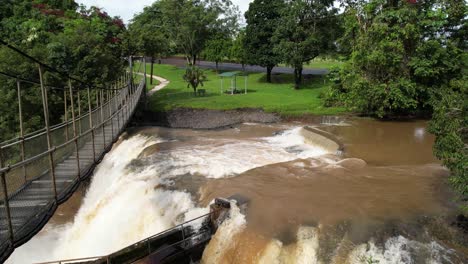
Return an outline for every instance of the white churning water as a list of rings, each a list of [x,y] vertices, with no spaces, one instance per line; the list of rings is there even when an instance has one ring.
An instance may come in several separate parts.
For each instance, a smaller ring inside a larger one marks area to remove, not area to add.
[[[185,190],[168,190],[174,178],[188,174],[204,176],[209,179],[232,177],[252,169],[272,164],[310,158],[328,154],[326,150],[306,144],[301,132],[302,128],[296,127],[271,137],[239,139],[225,138],[205,138],[190,145],[182,144],[168,149],[164,148],[145,157],[141,157],[142,152],[149,147],[166,141],[156,136],[149,137],[139,134],[122,141],[108,154],[97,168],[78,212],[71,223],[60,226],[49,225],[29,242],[16,250],[7,263],[26,263],[65,259],[106,255],[138,241],[208,212],[208,208],[199,208],[190,193]],[[448,251],[435,242],[424,244],[399,236],[388,238],[384,245],[377,245],[372,241],[359,245],[353,245],[343,256],[331,258],[333,263],[409,263],[415,263],[411,252],[421,250],[427,252],[426,262],[431,263],[439,263],[447,260],[445,255]],[[256,263],[320,263],[320,227],[309,227],[303,226],[298,229],[295,242],[284,246],[282,241],[272,239],[257,253]],[[223,253],[233,249],[232,239],[246,230],[247,220],[234,205],[228,220],[223,223],[204,254],[204,263],[223,263]],[[331,159],[323,158],[324,162],[335,164]]]
[[[137,135],[123,141],[107,154],[95,172],[82,204],[72,223],[62,226],[47,225],[44,230],[27,243],[15,251],[6,263],[24,263],[97,256],[108,254],[180,223],[208,212],[208,208],[197,208],[190,194],[184,191],[169,191],[155,186],[166,186],[172,177],[189,173],[202,175],[211,178],[229,177],[260,166],[325,154],[323,150],[305,145],[299,133],[300,127],[273,137],[250,140],[209,140],[204,144],[158,152],[142,160],[145,166],[136,168],[131,164],[145,148],[165,141],[157,138]]]

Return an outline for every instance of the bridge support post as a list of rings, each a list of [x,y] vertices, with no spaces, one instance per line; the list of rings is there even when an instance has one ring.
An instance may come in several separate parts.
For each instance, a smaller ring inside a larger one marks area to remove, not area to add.
[[[103,150],[105,150],[107,146],[106,143],[105,125],[104,108],[103,110],[104,104],[104,99],[103,90],[99,90],[98,97],[99,99],[100,97],[100,108],[101,122],[103,137]]]
[[[12,245],[13,245],[14,241],[14,236],[12,224],[10,206],[9,207],[8,190],[6,180],[6,172],[2,170],[1,176],[1,180],[3,196],[4,203],[6,214],[6,222],[7,220],[9,238]],[[0,147],[0,168],[4,168],[3,155],[3,153]]]
[[[112,142],[114,139],[114,133],[113,116],[112,105],[113,97],[111,97],[112,91],[107,90],[108,106],[108,112],[111,125],[111,136]]]
[[[52,145],[50,132],[49,119],[47,91],[44,85],[42,66],[40,64],[39,67],[39,73],[41,90],[44,115],[46,133],[48,148],[49,159],[50,171],[52,178],[52,186],[54,194],[55,199],[56,201],[58,200],[56,184],[55,171],[54,161],[53,156],[54,150],[52,149]]]
[[[146,56],[143,57],[144,69],[144,80],[143,97],[144,95],[143,101],[143,106],[145,111],[147,108],[147,69]]]
[[[17,87],[18,104],[19,116],[20,135],[21,143],[21,151],[20,153],[21,157],[21,161],[25,161],[25,144],[24,133],[23,120],[22,105],[21,88],[20,81],[16,79]],[[22,167],[23,173],[24,181],[26,184],[27,178],[26,165],[23,165]]]
[[[65,128],[65,132],[66,140],[68,143],[69,139],[69,130],[68,117],[68,113],[67,96],[67,92],[65,87],[64,89],[64,96],[63,94],[64,100],[64,114]]]
[[[79,159],[79,150],[78,139],[76,122],[75,115],[74,103],[73,96],[73,92],[72,87],[71,80],[70,78],[68,82],[70,97],[70,101],[72,116],[72,122],[73,130],[74,142],[76,154],[77,169],[78,173],[77,175],[79,180],[81,180],[80,160]]]
[[[130,106],[132,110],[133,108],[133,101],[131,95],[132,95],[133,79],[133,57],[131,56],[129,56],[129,58],[130,72],[125,75],[127,75],[128,83],[129,92],[130,100]]]
[[[89,123],[91,131],[92,139],[93,158],[93,161],[96,162],[96,158],[95,143],[95,135],[93,123],[92,113],[92,109],[90,92],[90,88],[88,86],[87,91],[88,103],[89,119]]]
[[[78,125],[79,131],[78,135],[81,135],[82,133],[82,126],[81,122],[82,118],[81,113],[82,112],[81,109],[81,104],[80,89],[77,89],[77,96],[78,112],[79,123]]]
[[[120,130],[120,120],[119,103],[119,93],[115,89],[114,93],[115,105],[117,120],[117,134],[119,134]],[[117,89],[118,85],[116,85],[116,89]]]

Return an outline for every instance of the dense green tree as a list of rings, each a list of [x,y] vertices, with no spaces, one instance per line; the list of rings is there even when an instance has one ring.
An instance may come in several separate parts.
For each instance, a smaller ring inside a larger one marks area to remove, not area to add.
[[[348,7],[346,11],[347,20],[355,19],[354,23],[348,22],[349,26],[345,35],[354,44],[352,48],[351,59],[341,72],[340,80],[331,94],[337,97],[350,107],[359,111],[379,117],[409,115],[423,112],[430,113],[432,107],[428,102],[434,91],[451,80],[462,74],[464,52],[456,45],[452,36],[446,29],[449,14],[444,1],[431,0],[423,1],[416,5],[405,1],[396,1],[374,0],[367,3],[359,2],[353,6]]]
[[[159,14],[162,18],[162,22],[161,27],[180,52],[185,53],[188,65],[195,65],[198,57],[205,48],[208,41],[221,32],[229,34],[237,29],[237,10],[230,0],[160,0],[152,5],[157,6]]]
[[[273,37],[274,33],[279,26],[281,15],[285,6],[285,0],[254,0],[250,5],[248,10],[245,15],[247,24],[245,41],[244,45],[249,64],[259,65],[267,68],[267,81],[271,83],[271,72],[276,65],[281,62],[281,56],[274,51],[275,44]]]
[[[247,55],[246,50],[244,45],[245,41],[245,29],[241,29],[237,34],[232,42],[230,53],[230,58],[234,60],[237,63],[241,64],[244,71],[245,71],[245,65],[247,62]]]
[[[434,147],[434,152],[437,157],[442,160],[444,165],[448,167],[451,171],[451,175],[450,179],[455,189],[459,192],[464,203],[464,209],[468,214],[468,201],[465,199],[468,198],[468,85],[467,74],[465,74],[463,79],[452,80],[448,86],[444,87],[437,92],[438,96],[434,98],[434,112],[432,120],[430,124],[430,131],[436,135],[436,141]]]
[[[151,58],[150,83],[151,85],[153,83],[154,63],[155,57],[161,57],[169,55],[172,51],[171,44],[168,37],[162,28],[162,17],[158,9],[158,5],[154,5],[147,7],[140,13],[135,16],[129,26],[129,36],[130,40],[134,46],[134,52],[140,53]]]
[[[287,7],[283,9],[282,16],[276,30],[273,39],[276,44],[274,51],[279,54],[284,62],[294,68],[295,89],[298,89],[302,82],[302,78],[303,64],[315,58],[322,53],[335,49],[336,31],[337,26],[336,19],[337,9],[333,7],[334,0],[288,0],[286,3]]]
[[[227,58],[231,55],[230,52],[232,43],[231,39],[226,37],[223,35],[218,35],[208,41],[203,53],[206,59],[210,61],[214,61],[216,65],[216,71],[220,70],[218,69],[219,62],[220,62]]]
[[[2,3],[0,10],[0,39],[24,51],[28,54],[47,64],[52,66],[89,84],[102,86],[111,81],[121,74],[124,68],[124,63],[122,59],[122,35],[125,31],[125,26],[119,18],[111,17],[97,8],[86,8],[78,6],[74,1],[6,1]],[[9,106],[3,108],[0,124],[0,139],[4,140],[15,136],[19,129],[16,83],[14,79],[1,76],[0,81],[0,106]],[[40,90],[37,85],[32,85],[25,82],[21,83],[26,132],[37,130],[43,126],[42,108]],[[25,79],[39,81],[38,68],[36,64],[9,49],[4,46],[0,46],[0,71],[19,76]],[[49,104],[51,125],[63,121],[63,91],[49,89]],[[46,70],[44,77],[47,85],[58,87],[64,87],[67,81],[62,75]],[[74,82],[73,86],[82,86],[83,84]]]

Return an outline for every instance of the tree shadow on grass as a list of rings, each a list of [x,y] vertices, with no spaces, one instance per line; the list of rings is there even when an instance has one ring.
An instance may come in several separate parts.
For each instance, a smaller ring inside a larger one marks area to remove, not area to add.
[[[328,80],[326,76],[327,75],[303,75],[303,81],[299,89],[315,89],[320,88],[328,84]],[[294,76],[291,74],[272,74],[271,79],[272,77],[272,85],[279,84],[290,84],[291,88],[294,88]],[[259,83],[266,84],[268,84],[266,76],[266,74],[265,74],[259,79]]]
[[[207,98],[212,97],[219,95],[220,94],[209,90],[206,90],[205,94],[203,95],[195,94],[193,90],[187,88],[187,90],[186,91],[182,91],[179,89],[166,89],[162,92],[155,95],[157,98],[164,99],[178,100],[185,99],[186,99]],[[204,88],[198,88],[200,89],[198,90],[202,89]]]

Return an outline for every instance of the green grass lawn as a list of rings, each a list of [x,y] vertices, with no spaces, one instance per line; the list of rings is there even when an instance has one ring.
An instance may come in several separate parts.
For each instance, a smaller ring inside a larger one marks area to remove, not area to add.
[[[335,107],[329,108],[323,106],[322,99],[319,98],[321,93],[330,85],[325,77],[319,76],[307,77],[302,88],[298,90],[293,90],[293,76],[288,74],[273,75],[273,83],[267,83],[265,73],[253,73],[248,76],[248,94],[242,94],[230,95],[221,93],[221,85],[220,80],[215,71],[209,70],[205,70],[208,79],[205,83],[204,87],[199,87],[206,90],[206,95],[202,97],[194,96],[192,88],[187,88],[187,84],[182,77],[185,71],[174,66],[168,65],[155,65],[155,69],[154,74],[169,80],[171,84],[154,94],[150,99],[149,106],[154,111],[165,111],[181,107],[225,110],[241,108],[261,108],[269,112],[276,112],[283,115],[294,115],[309,114],[330,115],[342,113],[346,111],[344,108],[339,108]],[[238,89],[244,90],[244,81],[243,77],[238,77]],[[226,78],[224,87],[228,86],[230,81]]]
[[[341,67],[344,63],[344,62],[336,60],[326,60],[318,59],[308,62],[310,63],[304,64],[304,68],[307,69],[330,69],[336,67]],[[285,67],[288,65],[282,64],[278,65],[281,66]]]

